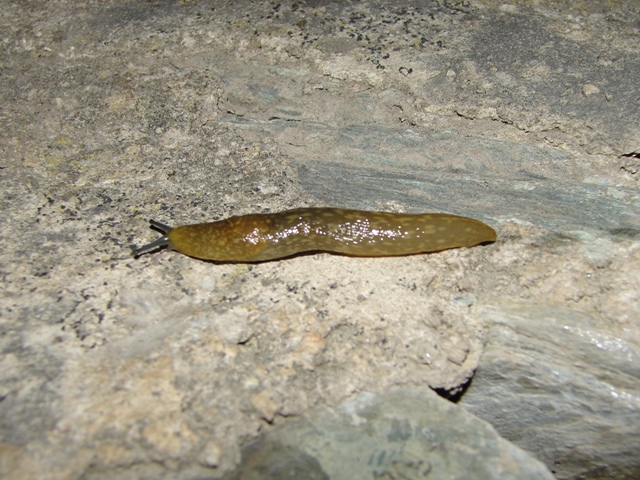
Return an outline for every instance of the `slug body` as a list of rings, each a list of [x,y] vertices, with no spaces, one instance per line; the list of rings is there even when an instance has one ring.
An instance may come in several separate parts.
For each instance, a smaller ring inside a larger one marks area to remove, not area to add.
[[[165,233],[162,238],[135,251],[136,256],[165,245],[184,254],[201,259],[229,262],[257,262],[283,258],[306,252],[317,251],[368,257],[406,255],[431,252],[460,247],[467,247],[496,240],[496,232],[489,226],[475,219],[445,214],[400,214],[329,208],[301,208],[272,214],[254,214],[233,217],[216,222],[181,226],[174,228],[168,227],[152,220],[151,224]]]

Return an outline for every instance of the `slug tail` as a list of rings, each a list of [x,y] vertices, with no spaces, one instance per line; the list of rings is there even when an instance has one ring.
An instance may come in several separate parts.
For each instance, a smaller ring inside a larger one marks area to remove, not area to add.
[[[150,220],[150,225],[164,234],[162,237],[153,242],[136,249],[134,249],[133,253],[134,259],[144,254],[165,246],[169,246],[169,241],[168,234],[173,228],[169,226],[165,225],[154,220]]]

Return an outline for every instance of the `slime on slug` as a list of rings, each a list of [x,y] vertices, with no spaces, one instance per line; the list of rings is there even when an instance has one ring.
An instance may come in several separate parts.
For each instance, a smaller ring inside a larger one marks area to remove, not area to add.
[[[440,251],[453,248],[467,247],[496,241],[496,233],[493,228],[475,219],[447,214],[403,214],[331,208],[300,208],[277,213],[236,216],[215,222],[181,226],[173,228],[151,220],[151,225],[165,234],[159,239],[134,251],[135,257],[164,246],[192,257],[223,262],[259,262],[289,257],[297,254],[314,251],[368,257],[408,255]]]

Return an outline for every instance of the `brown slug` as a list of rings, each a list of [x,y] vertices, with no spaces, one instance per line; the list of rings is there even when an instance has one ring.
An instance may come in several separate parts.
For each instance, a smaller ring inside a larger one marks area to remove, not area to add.
[[[163,237],[134,251],[136,257],[159,247],[165,246],[196,258],[226,262],[258,262],[289,257],[300,253],[316,251],[367,257],[408,255],[471,246],[496,240],[496,232],[489,226],[475,219],[446,214],[403,214],[331,208],[301,208],[270,214],[253,214],[232,217],[216,222],[181,226],[172,228],[152,220],[151,225],[164,233]]]

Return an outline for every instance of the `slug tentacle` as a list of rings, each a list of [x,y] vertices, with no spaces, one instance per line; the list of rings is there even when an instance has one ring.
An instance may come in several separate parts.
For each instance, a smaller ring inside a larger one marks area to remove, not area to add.
[[[134,250],[133,254],[136,258],[141,255],[149,252],[161,247],[169,245],[169,239],[168,235],[173,229],[173,228],[151,219],[150,221],[150,225],[164,234],[162,237],[153,242],[143,246]]]
[[[173,231],[173,227],[171,227],[156,221],[152,219],[150,219],[150,225],[155,228],[161,232],[165,234],[168,234],[172,229]]]
[[[356,256],[388,256],[407,255],[440,251],[452,248],[467,247],[496,241],[496,233],[491,227],[475,219],[446,214],[400,214],[329,208],[302,208],[271,214],[256,214],[232,217],[216,222],[181,226],[172,228],[151,220],[151,225],[165,234],[162,238],[135,251],[135,257],[165,245],[189,256],[203,259],[227,262],[258,262],[289,257],[301,253],[316,251]]]

